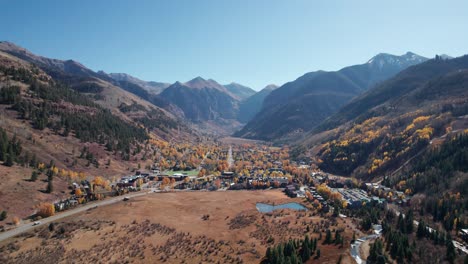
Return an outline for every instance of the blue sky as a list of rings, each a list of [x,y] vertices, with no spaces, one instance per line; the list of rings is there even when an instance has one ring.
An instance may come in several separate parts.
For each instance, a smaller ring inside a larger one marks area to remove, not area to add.
[[[280,84],[293,80],[307,72],[318,70],[337,70],[345,66],[362,63],[381,52],[400,54],[410,51],[429,57],[445,53],[456,57],[468,53],[467,15],[468,1],[404,1],[346,0],[340,1],[286,0],[282,1],[268,0],[174,0],[160,1],[154,0],[48,1],[0,0],[0,40],[8,40],[44,56],[62,59],[74,59],[94,70],[103,70],[107,72],[125,72],[145,80],[169,82],[189,80],[197,76],[214,79],[224,84],[234,81],[258,90],[271,83]]]

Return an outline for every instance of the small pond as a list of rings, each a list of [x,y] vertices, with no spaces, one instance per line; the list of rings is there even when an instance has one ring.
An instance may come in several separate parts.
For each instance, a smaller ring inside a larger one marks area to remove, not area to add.
[[[271,212],[275,210],[286,209],[291,209],[300,211],[305,210],[307,210],[304,206],[298,203],[292,202],[293,203],[288,203],[277,205],[273,205],[262,203],[257,203],[256,206],[257,210],[262,213],[267,213]]]

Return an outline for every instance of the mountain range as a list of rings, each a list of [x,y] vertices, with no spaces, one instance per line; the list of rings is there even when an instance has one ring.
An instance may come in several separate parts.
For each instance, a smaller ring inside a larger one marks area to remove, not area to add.
[[[241,105],[242,102],[256,93],[253,89],[234,82],[226,85],[222,85],[211,79],[206,80],[200,77],[184,83],[178,82],[172,84],[161,82],[145,81],[125,73],[107,73],[103,71],[95,72],[80,63],[73,60],[62,60],[52,59],[36,55],[12,42],[0,42],[0,51],[38,66],[53,78],[67,84],[75,90],[95,97],[98,102],[111,108],[117,113],[122,114],[117,109],[122,104],[130,105],[136,102],[144,102],[151,105],[152,109],[157,109],[172,119],[192,123],[200,124],[209,123],[205,128],[209,129],[213,128],[218,132],[227,135],[240,128],[243,122],[249,121],[246,117],[253,116],[248,102]],[[136,95],[141,100],[134,100]],[[128,97],[128,93],[133,94]],[[241,118],[240,111],[243,113]],[[261,94],[265,94],[264,90]]]
[[[388,79],[408,67],[425,61],[428,59],[410,52],[400,56],[381,53],[377,55],[364,64],[347,67],[335,72],[318,71],[305,74],[294,81],[287,83],[270,93],[265,99],[261,110],[243,129],[237,132],[235,136],[257,139],[270,140],[275,140],[294,132],[309,131],[338,110],[353,98],[367,90],[377,83]]]
[[[182,110],[186,118],[195,122],[200,122],[209,120],[230,119],[236,119],[238,107],[238,101],[237,97],[230,93],[226,88],[215,81],[210,79],[206,80],[200,77],[197,77],[185,83],[176,82],[164,90],[160,95],[163,98],[177,106]]]
[[[246,123],[252,119],[260,110],[266,97],[274,90],[278,88],[278,85],[270,84],[258,92],[252,95],[241,102],[240,101],[238,119],[241,123]]]
[[[399,175],[400,180],[406,180],[405,170],[401,170],[401,174],[392,173],[398,168],[406,164],[410,169],[413,165],[406,163],[425,152],[430,152],[434,146],[442,144],[458,132],[463,132],[468,126],[468,54],[462,57],[451,59],[445,59],[441,56],[408,68],[395,76],[364,93],[351,101],[313,130],[297,141],[299,145],[303,145],[306,149],[311,147],[321,161],[319,166],[324,170],[336,174],[369,179],[380,175]],[[458,157],[463,160],[467,157]]]
[[[116,116],[125,122],[136,123],[144,122],[151,125],[154,133],[158,136],[166,138],[171,134],[170,130],[177,127],[182,128],[186,127],[184,123],[178,118],[177,113],[165,109],[171,109],[168,103],[153,97],[143,88],[137,85],[129,87],[130,82],[121,83],[112,78],[111,75],[95,72],[83,65],[73,60],[60,60],[47,58],[33,54],[27,50],[9,42],[0,42],[0,52],[3,57],[11,61],[17,61],[21,65],[32,64],[26,67],[35,67],[42,70],[55,81],[68,86],[75,91],[87,96],[99,105],[111,111]],[[185,130],[188,135],[192,131]]]
[[[158,94],[171,85],[170,83],[157,82],[153,81],[144,81],[125,73],[110,73],[108,74],[103,71],[98,71],[99,74],[106,75],[118,82],[125,84],[125,83],[129,83],[137,85],[145,89],[151,93],[153,93]]]

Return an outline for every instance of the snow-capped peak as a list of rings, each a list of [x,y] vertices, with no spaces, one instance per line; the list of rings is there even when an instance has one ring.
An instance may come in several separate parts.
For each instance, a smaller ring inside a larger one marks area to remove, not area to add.
[[[427,58],[418,55],[412,52],[408,52],[400,56],[390,54],[386,53],[381,53],[375,56],[368,61],[367,64],[374,66],[376,66],[381,69],[385,66],[392,66],[412,65],[417,64],[423,62],[427,60]]]

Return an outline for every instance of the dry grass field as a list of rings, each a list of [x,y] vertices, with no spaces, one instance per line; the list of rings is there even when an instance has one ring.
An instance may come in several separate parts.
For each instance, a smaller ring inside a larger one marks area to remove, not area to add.
[[[333,219],[327,220],[317,215],[312,211],[302,212],[284,210],[266,214],[259,213],[255,206],[257,202],[265,202],[277,204],[294,201],[302,202],[299,198],[291,199],[278,190],[268,191],[189,192],[151,194],[109,206],[94,209],[83,214],[71,217],[55,224],[52,231],[47,227],[43,227],[14,239],[0,244],[0,262],[5,263],[260,263],[268,246],[293,238],[303,238],[309,225],[310,237],[319,237],[318,230],[322,231],[323,237],[326,229],[344,229],[345,246],[325,245],[319,242],[321,253],[320,259],[309,261],[313,263],[336,263],[340,255],[343,254],[343,263],[349,263],[349,241],[352,234],[342,219]]]

